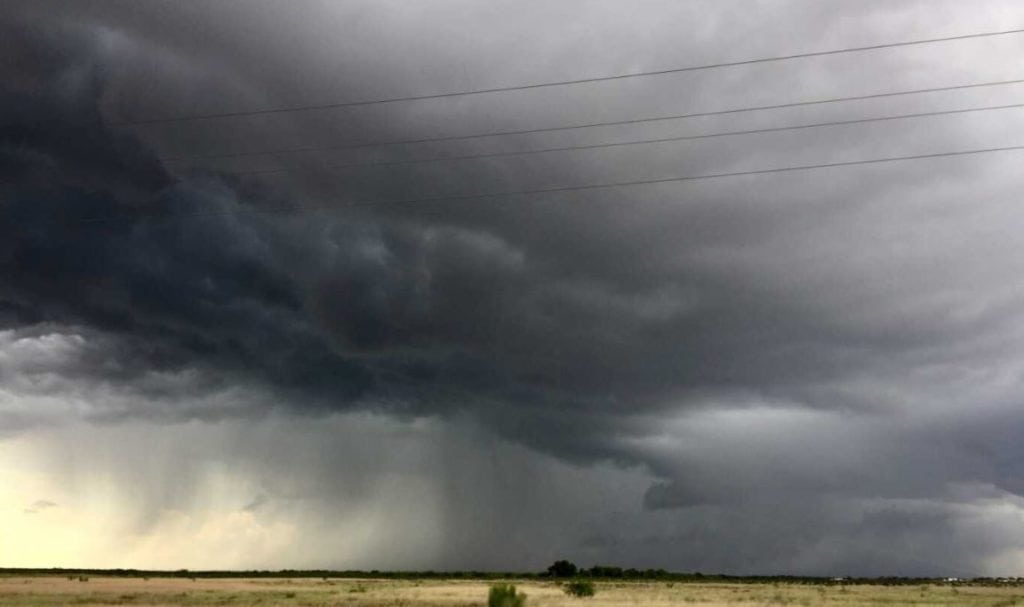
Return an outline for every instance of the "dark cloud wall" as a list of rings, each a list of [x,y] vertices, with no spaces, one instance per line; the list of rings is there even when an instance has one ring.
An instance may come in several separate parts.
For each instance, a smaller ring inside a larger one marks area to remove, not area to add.
[[[1015,154],[528,197],[502,197],[403,205],[345,206],[344,201],[378,201],[633,180],[1011,144],[1023,126],[1017,113],[996,113],[580,153],[337,171],[339,162],[493,150],[807,121],[1011,101],[1019,87],[625,129],[617,128],[356,154],[331,152],[181,163],[165,158],[338,142],[358,143],[760,104],[1012,77],[991,55],[1013,57],[1022,42],[1012,38],[570,88],[404,104],[127,128],[119,120],[454,90],[959,33],[944,25],[947,12],[963,17],[963,31],[1005,28],[1014,6],[989,3],[972,12],[952,4],[868,3],[823,10],[818,3],[780,3],[753,11],[745,4],[661,6],[625,16],[614,5],[598,5],[568,21],[567,9],[531,5],[523,11],[451,4],[429,15],[396,6],[224,2],[141,8],[120,3],[14,4],[2,27],[16,50],[3,61],[0,106],[0,376],[6,385],[0,436],[35,432],[76,419],[91,423],[256,423],[267,416],[329,418],[364,412],[471,428],[464,455],[421,474],[435,481],[442,470],[481,479],[488,473],[460,463],[494,439],[508,445],[508,482],[488,483],[470,512],[499,511],[540,543],[557,521],[575,518],[585,494],[553,485],[561,505],[544,525],[514,514],[512,486],[543,484],[544,461],[630,476],[649,487],[631,497],[635,513],[593,506],[593,526],[556,545],[527,548],[493,562],[485,554],[493,518],[464,530],[449,524],[450,548],[420,554],[415,565],[533,567],[555,551],[643,566],[732,571],[915,573],[1007,567],[1017,556],[989,535],[1007,523],[996,513],[978,530],[964,529],[969,508],[1020,508],[1019,451],[1011,437],[1019,426],[1021,214],[1016,210]],[[313,484],[331,479],[339,454],[307,469]],[[229,171],[279,167],[289,173],[240,178]],[[792,31],[762,25],[767,15],[794,17]],[[260,513],[269,497],[247,494],[238,503]],[[925,560],[893,551],[904,535],[915,549]],[[600,31],[623,37],[622,46],[600,43]],[[383,474],[367,456],[359,475]],[[618,516],[636,532],[611,532]],[[169,493],[155,490],[151,513]],[[222,457],[253,458],[244,448]]]

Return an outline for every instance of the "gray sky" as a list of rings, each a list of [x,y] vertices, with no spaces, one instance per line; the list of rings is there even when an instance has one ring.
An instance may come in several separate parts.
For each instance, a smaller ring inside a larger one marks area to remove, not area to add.
[[[552,188],[1023,145],[1024,113],[1010,109],[604,149],[356,168],[339,165],[583,145],[1022,103],[1024,85],[1006,85],[639,124],[428,143],[270,154],[257,153],[575,125],[1016,79],[1024,35],[1001,36],[559,87],[331,109],[128,126],[133,121],[423,95],[575,79],[1017,28],[1024,18],[1017,2],[469,2],[78,2],[8,2],[0,18],[0,35],[14,43],[0,63],[0,460],[12,481],[0,493],[0,524],[32,542],[32,550],[0,553],[0,565],[165,567],[542,568],[554,560],[735,573],[906,575],[1016,574],[1024,563],[1024,453],[1019,445],[1024,341],[1019,152],[523,196],[439,200],[428,204],[345,206],[349,201],[387,201]]]

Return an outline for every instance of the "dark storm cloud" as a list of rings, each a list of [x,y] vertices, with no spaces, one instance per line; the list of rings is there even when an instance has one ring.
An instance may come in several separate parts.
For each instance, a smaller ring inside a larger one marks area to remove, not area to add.
[[[637,68],[586,35],[539,27],[533,49],[515,40],[536,15],[493,20],[484,52],[478,35],[424,37],[419,18],[444,33],[461,27],[425,16],[361,6],[308,5],[309,14],[269,2],[249,11],[227,2],[125,10],[123,5],[71,3],[60,16],[29,2],[2,26],[17,51],[4,58],[0,99],[0,374],[13,398],[57,396],[88,387],[94,403],[84,416],[96,420],[249,417],[274,409],[300,415],[366,409],[407,417],[468,415],[492,433],[570,462],[642,465],[661,480],[645,492],[644,506],[705,516],[713,532],[729,528],[728,508],[747,508],[754,518],[772,508],[837,499],[945,500],[951,485],[978,483],[1020,494],[1018,451],[1003,429],[1015,427],[1021,332],[1018,231],[1024,219],[1014,209],[1013,156],[720,181],[416,205],[344,207],[339,201],[396,199],[645,179],[1009,144],[1022,125],[1018,115],[971,116],[959,122],[918,122],[617,150],[340,172],[328,168],[354,155],[334,152],[185,164],[160,157],[423,137],[721,108],[1013,77],[999,61],[974,69],[988,52],[1012,54],[1019,40],[871,56],[871,78],[857,57],[566,89],[378,107],[124,128],[116,120],[381,97],[628,71]],[[917,5],[871,4],[828,9],[815,2],[801,6],[802,48],[827,48],[933,35],[942,19]],[[760,25],[739,3],[715,13],[736,21],[732,29],[713,24],[694,5],[671,8],[673,17],[695,29],[671,65],[794,51],[784,32],[753,38]],[[947,97],[791,112],[784,123],[950,107]],[[776,124],[758,115],[599,133],[611,137]],[[529,140],[464,142],[454,153],[603,140],[590,133],[565,133]],[[720,569],[763,567],[776,535],[763,531],[745,544],[751,553],[710,559]],[[792,541],[797,552],[842,517],[829,507]],[[621,27],[672,45],[656,18],[639,15]],[[279,167],[295,171],[265,179],[232,177],[221,171]],[[8,429],[46,423],[30,410],[4,411]],[[900,527],[902,518],[872,513],[863,528]],[[890,33],[883,28],[906,11],[922,23]],[[615,11],[604,6],[585,23],[608,28]],[[694,562],[664,547],[653,565]],[[649,48],[632,42],[639,66],[655,69]],[[535,74],[523,66],[553,57],[568,61]],[[848,568],[877,558],[850,547]],[[864,21],[857,37],[838,25],[853,15]],[[630,553],[632,538],[594,538]],[[914,519],[922,534],[946,524],[939,519]],[[247,400],[228,394],[235,385],[265,395]],[[992,102],[972,92],[952,102]],[[466,21],[495,16],[478,6]],[[422,146],[407,157],[430,155],[437,146]],[[977,30],[999,28],[979,17]],[[381,30],[394,45],[373,42]],[[262,493],[249,506],[267,509]],[[291,204],[304,211],[267,212]]]

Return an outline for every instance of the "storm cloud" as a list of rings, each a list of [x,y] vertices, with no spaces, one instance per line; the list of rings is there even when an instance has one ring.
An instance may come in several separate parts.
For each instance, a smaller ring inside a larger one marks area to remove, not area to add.
[[[561,80],[1017,27],[1021,16],[1013,3],[664,3],[629,12],[619,3],[527,5],[201,2],[140,8],[126,3],[10,3],[1,28],[14,49],[0,64],[0,438],[33,450],[47,476],[81,486],[81,472],[56,463],[71,458],[112,472],[108,499],[130,503],[129,527],[141,561],[178,566],[144,547],[159,533],[183,533],[171,514],[216,504],[234,513],[214,533],[226,542],[258,522],[269,535],[260,551],[233,550],[229,566],[541,568],[554,558],[681,570],[882,575],[1006,573],[1020,566],[1019,521],[1023,511],[1020,396],[1024,329],[1018,152],[533,195],[467,196],[1018,145],[1024,120],[1016,109],[692,141],[509,157],[350,168],[336,165],[520,150],[1016,103],[1024,84],[665,122],[425,144],[256,155],[261,150],[326,147],[607,121],[1012,79],[1024,37],[1007,36],[603,83],[356,107],[133,125],[169,117],[400,97]],[[73,491],[36,509],[38,519],[71,509]],[[339,549],[370,517],[361,552]],[[521,538],[498,556],[487,550],[508,533]],[[50,502],[48,496],[20,495],[19,509]],[[163,442],[164,450],[147,462],[144,445]],[[392,504],[426,498],[420,512]],[[143,477],[142,497],[122,498]],[[333,519],[346,534],[325,532]]]

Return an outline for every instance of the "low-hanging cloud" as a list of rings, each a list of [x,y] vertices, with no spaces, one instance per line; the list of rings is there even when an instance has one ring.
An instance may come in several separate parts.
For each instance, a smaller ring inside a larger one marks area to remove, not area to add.
[[[1020,450],[1015,445],[1024,327],[1017,276],[1024,254],[1017,242],[1024,218],[1017,208],[1012,155],[541,196],[487,198],[422,204],[344,206],[344,201],[389,200],[547,187],[800,164],[831,154],[838,160],[1000,144],[1021,131],[1019,115],[967,116],[960,122],[888,125],[672,146],[338,172],[331,152],[224,162],[193,169],[161,158],[300,144],[314,137],[353,143],[429,136],[439,125],[468,132],[606,115],[616,107],[656,113],[679,105],[779,100],[793,86],[813,95],[844,94],[865,83],[854,58],[732,72],[723,81],[704,75],[598,91],[390,106],[328,116],[317,112],[133,130],[112,122],[187,113],[187,108],[263,107],[302,102],[289,66],[302,64],[338,98],[386,97],[402,82],[413,90],[474,88],[445,68],[434,80],[406,72],[402,57],[387,49],[375,65],[343,41],[310,41],[266,55],[262,70],[255,70],[253,37],[278,24],[271,4],[247,14],[214,4],[171,10],[162,29],[157,16],[78,7],[77,19],[51,17],[26,4],[3,28],[14,36],[17,59],[3,62],[0,113],[0,439],[77,424],[257,424],[266,419],[329,419],[366,413],[473,429],[471,434],[529,450],[509,462],[541,457],[582,467],[611,466],[646,486],[629,515],[595,506],[594,524],[557,547],[590,558],[669,568],[787,571],[769,557],[783,534],[789,571],[932,572],[937,569],[1003,570],[1016,560],[1011,543],[991,540],[1020,506]],[[414,565],[534,567],[542,549],[491,562],[480,542],[462,541],[466,558],[424,550]],[[882,58],[890,88],[920,86],[917,62],[943,63],[945,56],[908,53]],[[310,4],[327,19],[366,18],[405,32],[414,25],[361,4],[342,17]],[[259,485],[237,500],[245,516],[269,516],[276,498]],[[494,54],[463,58],[471,75],[502,64],[494,79],[526,79]],[[904,535],[919,555],[949,554],[937,563],[884,551]],[[893,7],[872,3],[865,29],[877,38]],[[225,171],[271,166],[292,169],[282,176],[251,180]],[[140,517],[151,524],[168,494],[155,488]],[[463,48],[449,40],[434,49],[439,66]],[[511,513],[503,504],[500,486],[478,507]],[[192,40],[197,18],[224,35]],[[279,36],[300,35],[306,21],[287,18]],[[542,27],[553,54],[573,46]],[[971,72],[950,58],[946,74],[953,82]],[[815,10],[803,16],[809,29],[834,17]],[[346,48],[338,67],[315,49]],[[330,480],[332,466],[311,467],[308,479]],[[614,520],[628,520],[635,534],[609,532]],[[943,101],[893,101],[908,111]],[[492,149],[487,141],[465,143],[462,153]],[[595,25],[616,11],[606,6],[592,15]],[[1000,78],[997,65],[974,79]],[[567,521],[580,502],[565,501]],[[255,458],[245,449],[223,457]],[[374,457],[357,465],[370,474]],[[502,28],[493,44],[509,44]]]

